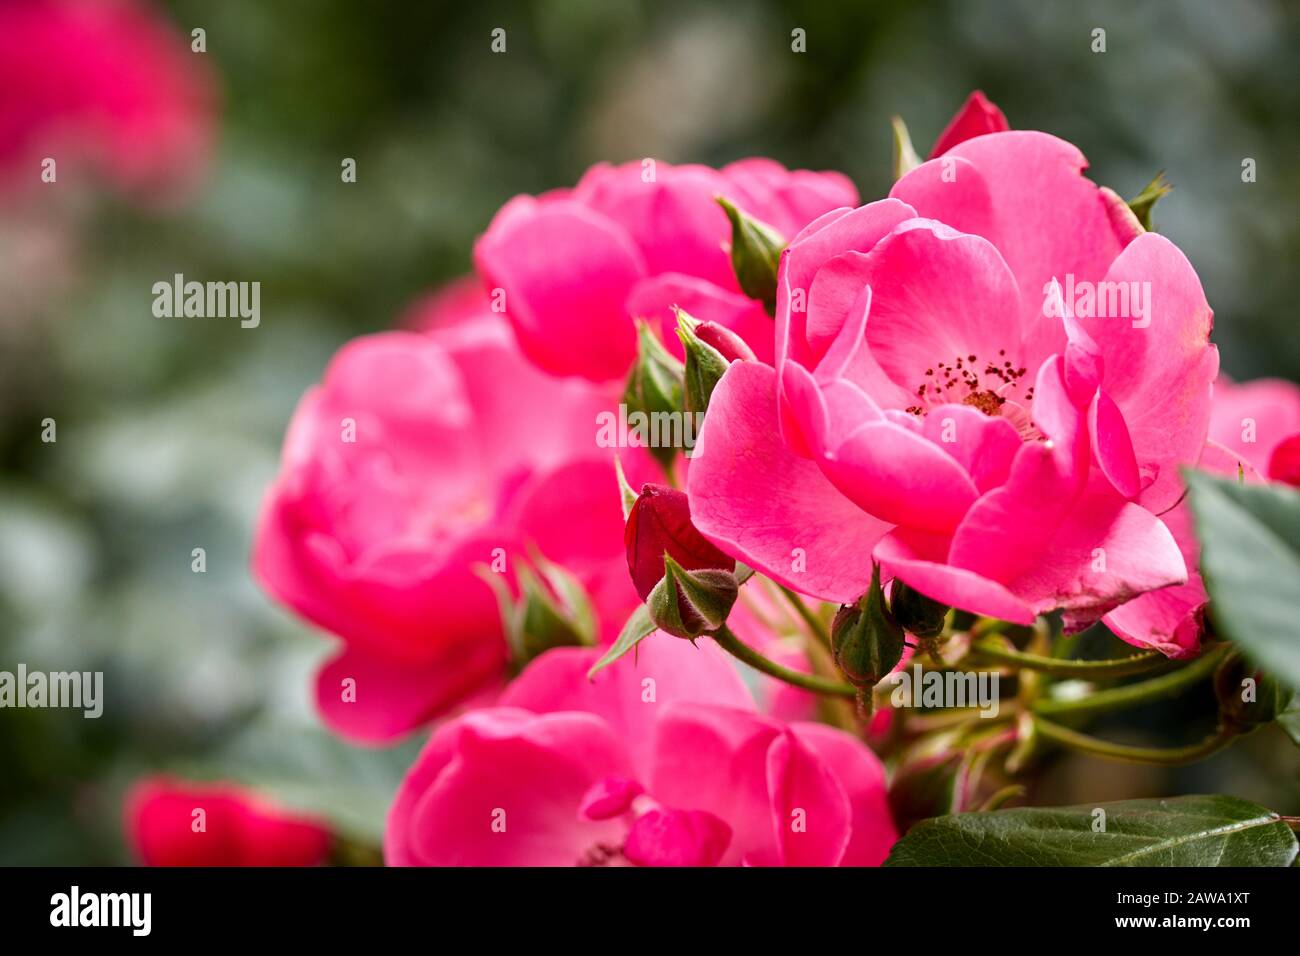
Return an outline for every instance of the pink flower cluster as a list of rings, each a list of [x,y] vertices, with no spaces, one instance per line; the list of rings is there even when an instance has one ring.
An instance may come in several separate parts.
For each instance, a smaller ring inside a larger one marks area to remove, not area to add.
[[[1103,620],[1124,640],[1178,658],[1198,653],[1205,600],[1180,469],[1193,466],[1300,484],[1300,389],[1276,380],[1235,386],[1220,377],[1209,306],[1193,267],[1170,239],[1144,229],[1117,195],[1088,181],[1079,149],[1046,133],[1010,130],[1000,110],[976,93],[940,137],[931,158],[900,178],[888,197],[862,205],[845,177],[748,159],[717,170],[648,161],[592,168],[574,188],[507,202],[474,248],[481,288],[463,283],[420,304],[397,331],[363,338],[344,347],[296,410],[256,534],[253,574],[275,598],[342,642],[317,676],[318,709],[333,729],[360,742],[384,742],[439,719],[390,810],[384,854],[391,865],[874,865],[895,841],[883,766],[862,738],[814,721],[804,695],[761,681],[754,694],[717,646],[656,634],[590,677],[590,670],[661,575],[665,550],[688,568],[747,566],[803,595],[848,604],[870,587],[873,568],[944,605],[1021,624],[1058,609],[1072,628]],[[729,333],[728,367],[713,391],[682,495],[642,450],[600,446],[597,416],[614,408],[637,349],[633,319],[646,318],[679,358],[674,306]],[[553,564],[566,570],[591,600],[595,647],[554,647],[529,662],[511,656],[509,606],[523,597],[516,574]],[[732,235],[718,195],[782,236],[774,317],[740,289],[727,250]],[[774,641],[760,598],[736,604],[735,627],[757,646]],[[615,458],[640,496],[625,530]]]

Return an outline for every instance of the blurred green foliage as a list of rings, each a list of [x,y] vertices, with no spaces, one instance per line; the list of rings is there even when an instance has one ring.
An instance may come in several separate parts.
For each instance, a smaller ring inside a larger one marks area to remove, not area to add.
[[[845,170],[869,200],[889,189],[890,114],[903,114],[922,153],[971,89],[983,88],[1017,127],[1046,129],[1079,144],[1095,179],[1131,196],[1163,168],[1176,190],[1155,209],[1156,226],[1188,252],[1215,308],[1224,367],[1235,376],[1300,376],[1300,339],[1291,332],[1300,291],[1300,182],[1294,174],[1300,131],[1300,7],[1279,0],[1063,4],[1031,0],[686,2],[682,0],[552,0],[534,3],[174,2],[165,5],[182,34],[201,25],[224,92],[219,149],[201,192],[178,210],[145,212],[103,198],[85,225],[70,277],[0,331],[0,667],[104,669],[108,704],[98,722],[64,711],[0,711],[0,862],[114,862],[124,860],[117,807],[122,787],[141,772],[177,761],[200,762],[250,727],[308,726],[311,666],[330,646],[260,595],[245,570],[251,531],[293,404],[347,337],[389,327],[414,296],[468,270],[471,242],[511,195],[571,184],[591,162],[645,157],[715,163],[760,153],[792,165]],[[1180,773],[1060,761],[1033,796],[1044,803],[1223,789],[1287,812],[1300,812],[1296,757],[1269,730],[1214,761]],[[153,318],[150,286],[174,275],[262,282],[262,324]],[[1155,737],[1189,719],[1182,704],[1133,715],[1120,728],[1137,738]],[[57,419],[58,443],[40,442],[40,420]],[[207,548],[207,573],[190,571],[191,548]],[[507,29],[507,53],[492,54],[490,31]],[[358,182],[339,181],[343,158],[357,160]],[[1242,158],[1257,160],[1258,182],[1241,182]],[[792,29],[806,30],[807,53],[791,53]],[[1106,29],[1107,52],[1091,52],[1092,29]]]

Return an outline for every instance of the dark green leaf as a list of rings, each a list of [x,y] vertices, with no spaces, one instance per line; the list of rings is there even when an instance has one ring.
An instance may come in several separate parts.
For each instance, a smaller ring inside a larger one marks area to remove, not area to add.
[[[1246,485],[1233,480],[1221,480],[1199,472],[1186,473],[1201,550],[1201,567],[1210,599],[1210,611],[1218,632],[1238,645],[1251,660],[1294,688],[1300,685],[1300,641],[1296,637],[1297,622],[1300,617],[1300,493],[1279,485]]]
[[[1276,813],[1237,798],[1226,796],[1187,796],[1153,800],[1136,800],[1058,808],[1024,808],[943,816],[921,822],[896,844],[885,865],[896,866],[1290,866],[1297,857],[1297,837]],[[1099,812],[1104,811],[1104,828],[1098,830]]]

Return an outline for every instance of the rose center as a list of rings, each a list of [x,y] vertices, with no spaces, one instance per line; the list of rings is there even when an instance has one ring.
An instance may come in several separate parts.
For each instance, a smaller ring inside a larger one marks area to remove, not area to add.
[[[938,362],[925,370],[925,378],[912,392],[919,401],[905,410],[921,417],[933,406],[951,403],[969,405],[990,416],[1000,415],[1004,404],[1014,396],[1025,404],[1033,400],[1033,386],[1028,386],[1022,400],[1018,394],[1028,370],[1007,358],[1005,349],[999,349],[995,358],[985,360],[976,352],[956,356],[950,361]]]

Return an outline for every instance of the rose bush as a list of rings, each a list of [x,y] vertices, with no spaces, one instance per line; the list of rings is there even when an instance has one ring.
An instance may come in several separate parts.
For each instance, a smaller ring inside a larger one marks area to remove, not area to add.
[[[1212,313],[1193,267],[1172,241],[1148,229],[1150,208],[1088,181],[1080,150],[1048,133],[1012,130],[999,109],[974,93],[922,163],[897,129],[900,175],[889,197],[862,205],[844,178],[751,159],[717,170],[652,162],[593,167],[573,189],[509,201],[474,248],[481,287],[461,282],[416,304],[396,331],[349,343],[297,409],[258,529],[253,570],[272,595],[344,642],[317,678],[318,708],[332,728],[354,740],[381,742],[442,717],[399,786],[384,829],[389,865],[870,865],[930,859],[909,824],[977,828],[977,858],[1061,860],[1079,846],[1053,847],[1037,823],[1005,824],[996,809],[1025,791],[1015,779],[1054,746],[1121,760],[1173,765],[1203,758],[1282,713],[1290,694],[1210,629],[1197,485],[1188,468],[1229,478],[1218,518],[1248,525],[1280,568],[1293,558],[1274,520],[1291,499],[1253,500],[1253,491],[1300,483],[1300,389],[1277,380],[1235,385],[1220,376]],[[1204,686],[1212,676],[1218,713],[1209,738],[1168,750],[1102,741],[1076,728],[1092,715]],[[628,375],[627,401],[704,418],[703,433],[688,460],[679,448],[608,448],[596,435]],[[1061,633],[1100,622],[1142,653],[1078,659]],[[579,613],[547,568],[566,574],[597,612],[592,646],[571,647]],[[1261,808],[1215,805],[1212,812],[1260,826]],[[519,653],[518,627],[563,635]],[[1291,862],[1296,841],[1283,823],[1270,859]],[[1015,679],[1015,706],[1002,708],[998,680]],[[1133,677],[1120,694],[1093,694],[1097,684]]]

